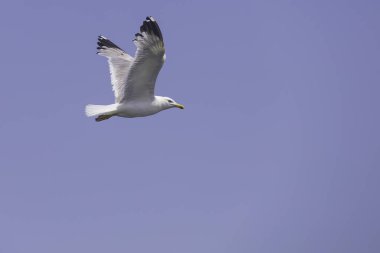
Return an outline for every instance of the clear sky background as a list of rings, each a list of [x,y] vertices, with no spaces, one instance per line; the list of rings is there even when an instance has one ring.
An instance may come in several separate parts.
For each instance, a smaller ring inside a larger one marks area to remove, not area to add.
[[[380,133],[379,109],[380,105],[380,2],[376,0],[344,0],[167,1],[94,1],[2,0],[0,12],[1,49],[0,68],[0,253],[7,253],[106,253],[198,253],[359,252],[380,252]],[[115,118],[99,123],[84,116],[84,106],[89,103],[107,104],[114,102],[106,59],[95,55],[97,35],[104,34],[129,53],[134,54],[133,36],[147,15],[154,16],[162,28],[166,47],[167,61],[158,78],[156,94],[171,97],[186,106],[185,110],[168,110],[151,117],[135,119]]]

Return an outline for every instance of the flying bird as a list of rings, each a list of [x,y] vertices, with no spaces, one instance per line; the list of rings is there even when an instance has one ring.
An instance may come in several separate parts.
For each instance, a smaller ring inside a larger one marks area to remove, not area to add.
[[[172,98],[154,95],[155,84],[158,75],[165,61],[165,51],[163,37],[157,22],[151,16],[146,18],[140,28],[140,32],[135,34],[135,38],[133,41],[137,48],[135,57],[130,56],[123,50],[104,36],[99,36],[98,41],[97,54],[107,57],[111,76],[111,82],[115,97],[115,103],[108,105],[94,105],[90,104],[86,106],[85,111],[88,117],[95,116],[97,122],[105,120],[115,116],[130,118],[147,116],[155,114],[163,110],[174,108],[184,109],[184,106],[176,102]]]

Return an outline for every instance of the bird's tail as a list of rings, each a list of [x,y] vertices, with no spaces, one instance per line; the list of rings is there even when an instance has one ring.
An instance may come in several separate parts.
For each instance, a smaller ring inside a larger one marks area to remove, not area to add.
[[[117,104],[105,105],[94,105],[90,104],[85,106],[85,112],[88,117],[97,116],[96,121],[100,121],[108,119],[113,116],[117,113]]]

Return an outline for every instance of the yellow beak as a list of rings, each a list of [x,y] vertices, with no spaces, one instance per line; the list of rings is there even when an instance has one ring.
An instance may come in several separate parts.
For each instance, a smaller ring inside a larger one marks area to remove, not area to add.
[[[180,104],[177,103],[173,105],[176,107],[182,109],[184,109],[184,106]]]

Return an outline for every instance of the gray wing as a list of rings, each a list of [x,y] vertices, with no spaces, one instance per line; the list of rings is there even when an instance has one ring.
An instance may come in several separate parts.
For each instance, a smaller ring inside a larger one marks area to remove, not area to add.
[[[134,42],[137,48],[135,57],[129,69],[125,89],[125,93],[122,101],[138,99],[150,98],[154,96],[154,91],[156,79],[165,61],[165,51],[163,39],[159,26],[152,17],[147,17],[140,28],[140,33],[135,34]]]
[[[124,51],[104,36],[98,36],[98,50],[97,54],[104,56],[108,58],[109,67],[111,76],[111,82],[115,97],[115,102],[120,103],[123,99],[125,95],[125,88],[126,86],[128,73],[133,62],[134,58],[129,55]]]

